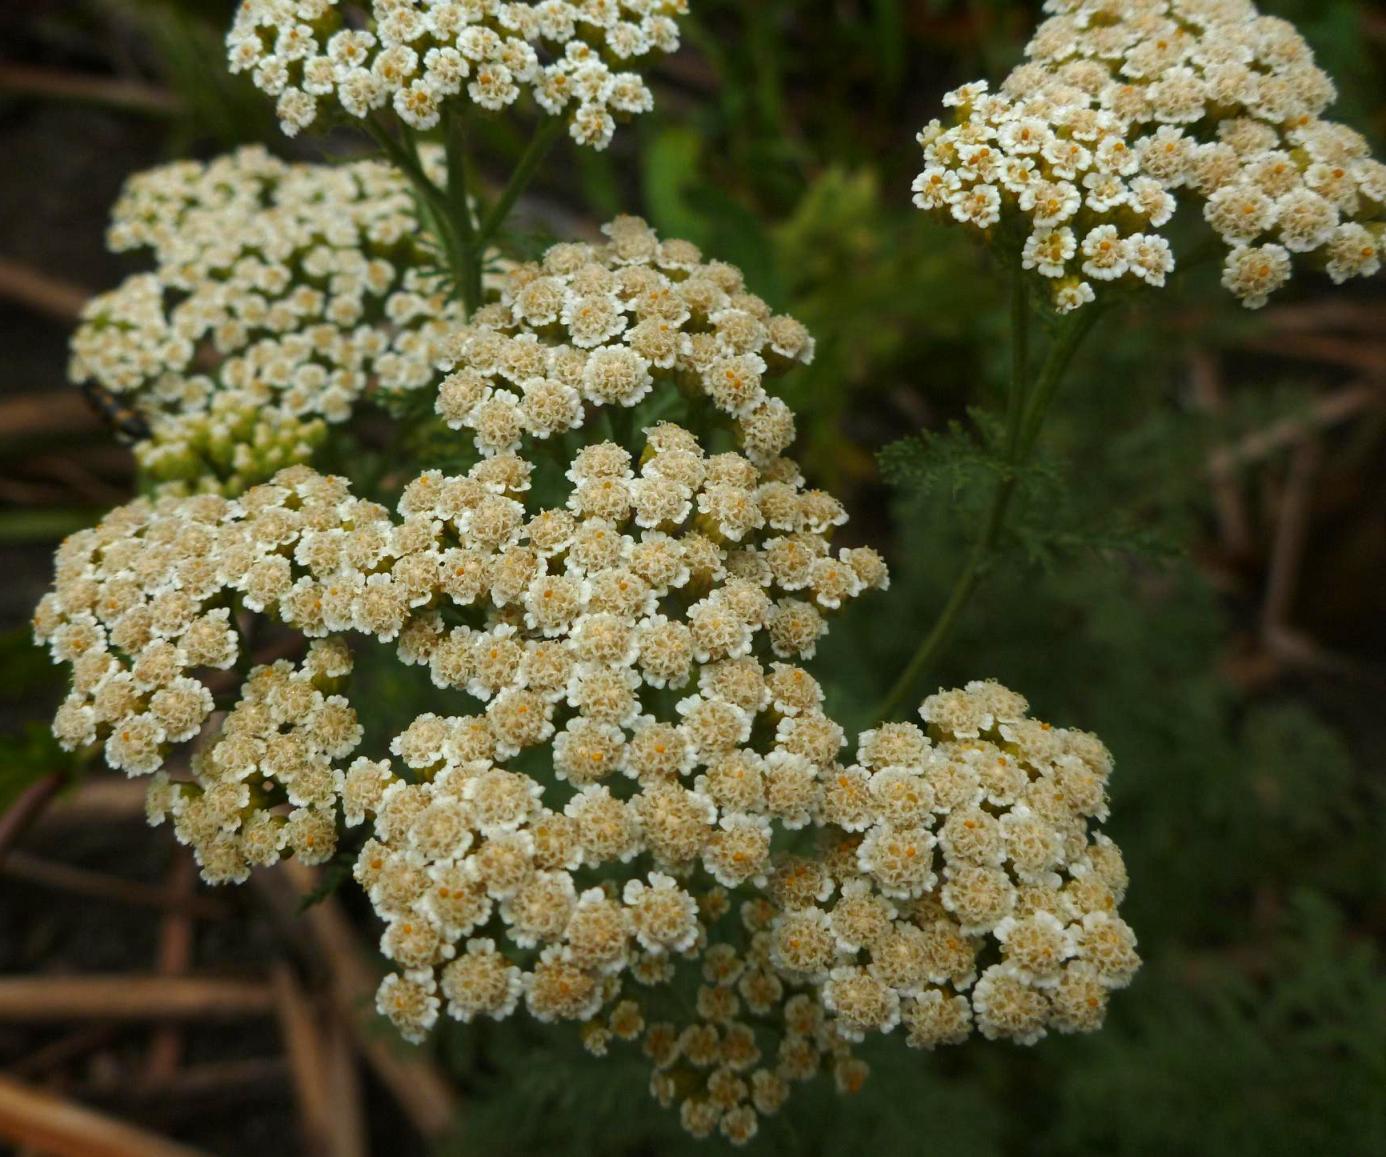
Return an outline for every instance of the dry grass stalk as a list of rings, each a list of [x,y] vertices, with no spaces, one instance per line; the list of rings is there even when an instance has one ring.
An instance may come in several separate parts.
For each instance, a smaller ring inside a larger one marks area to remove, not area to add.
[[[201,1151],[169,1141],[154,1134],[0,1074],[0,1136],[19,1146],[29,1146],[51,1157],[196,1157]]]
[[[218,1020],[270,1014],[273,1009],[273,995],[264,981],[197,977],[168,977],[125,975],[96,975],[92,976],[36,976],[0,978],[0,1022],[55,1022],[143,1020]]]
[[[0,259],[0,299],[10,300],[62,323],[71,323],[77,320],[85,303],[92,296],[88,291],[15,261]],[[5,69],[0,69],[1,77]]]
[[[216,898],[178,892],[52,861],[20,850],[14,850],[0,867],[1,876],[89,898],[163,910],[173,915],[209,920],[225,920],[229,914],[227,906]]]
[[[161,921],[156,971],[161,976],[183,976],[192,967],[194,927],[186,904],[195,897],[197,878],[196,866],[186,849],[176,848],[173,853],[167,877],[167,895],[172,904]],[[150,1084],[169,1080],[177,1070],[183,1051],[183,1035],[175,1025],[160,1025],[155,1029],[145,1061],[144,1079]]]

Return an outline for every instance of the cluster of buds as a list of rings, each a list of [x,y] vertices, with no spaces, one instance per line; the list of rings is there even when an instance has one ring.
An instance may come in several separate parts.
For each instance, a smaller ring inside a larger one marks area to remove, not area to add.
[[[254,146],[207,163],[179,162],[130,179],[113,213],[108,242],[114,251],[149,250],[156,265],[88,303],[72,343],[71,379],[100,386],[139,413],[151,430],[139,449],[141,462],[166,492],[213,488],[233,492],[309,455],[322,434],[321,424],[345,422],[366,392],[393,397],[434,384],[435,364],[461,317],[431,243],[421,232],[408,181],[397,171],[373,160],[334,166],[285,163]]]
[[[1124,283],[1162,286],[1176,263],[1163,229],[1183,204],[1196,205],[1224,248],[1223,284],[1249,308],[1257,308],[1290,279],[1294,260],[1326,271],[1335,282],[1377,273],[1386,221],[1386,166],[1372,158],[1363,136],[1321,116],[1336,92],[1301,36],[1287,21],[1261,15],[1249,0],[1047,0],[1048,19],[1036,32],[1021,63],[992,94],[984,81],[966,85],[944,97],[957,114],[951,128],[933,120],[920,134],[926,165],[913,185],[917,205],[997,237],[1049,285],[1055,309],[1066,313],[1094,300],[1099,287]]]

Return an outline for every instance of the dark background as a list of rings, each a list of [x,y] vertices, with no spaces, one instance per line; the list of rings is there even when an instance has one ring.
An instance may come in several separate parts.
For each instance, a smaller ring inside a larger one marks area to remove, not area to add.
[[[1380,279],[1341,290],[1307,275],[1263,312],[1248,315],[1216,287],[1216,273],[1110,318],[1081,357],[1045,434],[1046,469],[931,684],[993,675],[1028,694],[1039,717],[1099,732],[1117,756],[1109,830],[1125,851],[1133,882],[1126,909],[1148,963],[1099,1035],[1020,1048],[977,1042],[941,1055],[912,1053],[895,1037],[869,1053],[875,1075],[857,1100],[800,1093],[755,1144],[760,1151],[970,1154],[1386,1154],[1386,824],[1386,454],[1386,299]],[[312,1090],[284,1044],[294,999],[323,1010],[334,961],[303,947],[260,890],[218,894],[216,919],[182,920],[187,873],[166,832],[146,832],[134,797],[106,772],[73,786],[43,727],[63,689],[26,629],[57,539],[132,493],[131,463],[65,380],[66,342],[80,300],[140,266],[104,253],[105,216],[127,174],[177,156],[206,156],[251,139],[298,158],[363,148],[353,137],[285,142],[258,94],[224,76],[220,39],[233,5],[225,0],[6,0],[0,25],[0,806],[64,788],[0,863],[0,979],[86,975],[262,977],[270,961],[292,960],[297,985],[272,1016],[162,1030],[142,1020],[72,1017],[36,1026],[0,1011],[0,1074],[82,1099],[219,1154],[310,1152]],[[816,665],[840,719],[859,724],[942,601],[992,485],[985,467],[963,452],[975,407],[993,404],[1005,367],[1005,291],[979,249],[909,206],[918,131],[952,85],[1009,70],[1038,14],[1032,5],[995,0],[694,0],[683,49],[656,73],[657,106],[599,156],[560,144],[522,210],[521,248],[630,210],[744,268],[753,289],[807,323],[820,341],[817,362],[786,382],[808,472],[848,504],[850,537],[888,552],[895,586],[839,620]],[[684,1146],[676,1126],[647,1101],[638,1063],[584,1059],[568,1038],[515,1024],[445,1037],[429,1060],[458,1090],[465,1111],[445,1146],[463,1152],[665,1153]],[[1386,136],[1386,14],[1359,0],[1274,0],[1265,10],[1295,20],[1341,88],[1335,114],[1381,145]],[[373,1065],[359,1067],[361,1127],[376,1153],[420,1152],[419,1120]],[[916,429],[934,434],[928,465],[893,487],[881,479],[874,452]],[[488,125],[485,173],[499,183],[524,142],[513,118]],[[342,1047],[350,1069],[370,1047]]]

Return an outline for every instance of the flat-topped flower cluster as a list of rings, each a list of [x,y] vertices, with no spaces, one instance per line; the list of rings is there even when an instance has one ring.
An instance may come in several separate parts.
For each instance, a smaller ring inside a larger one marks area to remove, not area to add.
[[[693,1134],[746,1143],[798,1084],[825,1072],[847,1093],[868,1075],[857,1044],[899,1028],[910,1047],[1093,1030],[1139,965],[1133,933],[1117,914],[1127,879],[1118,849],[1100,832],[1112,757],[1095,737],[1030,721],[1023,698],[989,681],[929,697],[916,724],[885,722],[850,741],[808,666],[833,614],[890,578],[875,550],[833,544],[847,513],[787,456],[796,425],[773,380],[814,356],[810,333],[749,290],[741,271],[622,215],[594,243],[557,243],[534,262],[500,263],[477,235],[461,250],[441,218],[442,155],[424,147],[414,179],[380,164],[288,165],[253,147],[208,164],[171,165],[131,180],[113,216],[112,248],[151,250],[155,268],[91,303],[73,344],[72,375],[127,399],[152,428],[136,449],[153,491],[63,542],[33,629],[72,680],[52,726],[65,749],[100,749],[110,767],[147,779],[148,817],[192,849],[207,881],[234,884],[290,855],[311,866],[341,858],[383,923],[378,1010],[410,1041],[424,1041],[442,1018],[572,1021],[590,1053],[634,1044],[651,1062],[651,1093]],[[675,47],[683,0],[359,0],[243,0],[228,42],[232,65],[273,96],[291,135],[329,108],[363,120],[389,108],[406,125],[401,155],[454,104],[504,109],[527,91],[582,144],[604,147],[616,121],[649,108],[649,89],[629,65]],[[409,453],[354,482],[312,468],[314,451],[368,399],[381,401]],[[364,656],[410,668],[434,710],[368,711],[352,680]],[[1087,140],[1077,128],[1050,136],[1029,168],[1057,180],[1061,140]],[[968,128],[991,99],[972,89],[958,99]]]
[[[783,401],[768,394],[764,382],[812,359],[814,343],[804,326],[789,316],[775,314],[763,299],[747,290],[741,270],[722,262],[705,260],[695,245],[679,240],[663,240],[640,218],[622,215],[603,227],[606,244],[560,243],[550,248],[539,261],[515,265],[503,277],[499,301],[483,307],[454,339],[446,365],[451,369],[438,391],[437,412],[452,429],[469,429],[479,451],[489,455],[517,448],[525,438],[543,440],[579,428],[600,407],[631,408],[664,384],[705,401],[736,424],[745,454],[758,464],[772,460],[794,441],[794,417]]]
[[[572,486],[565,505],[527,509],[532,465],[512,453],[484,459],[464,477],[427,472],[404,488],[398,522],[382,506],[351,496],[345,481],[297,466],[232,501],[213,496],[135,502],[63,543],[54,589],[39,606],[34,625],[58,661],[73,664],[73,689],[54,726],[68,748],[103,741],[108,763],[136,775],[159,770],[170,748],[197,735],[214,707],[211,693],[189,672],[232,665],[241,651],[230,618],[233,609],[269,616],[311,639],[353,631],[396,645],[404,663],[427,663],[434,684],[483,702],[485,711],[466,724],[474,758],[506,759],[552,738],[555,770],[575,782],[590,783],[638,758],[625,732],[645,723],[654,696],[693,686],[645,741],[680,765],[743,741],[768,697],[763,669],[748,658],[758,645],[778,662],[811,657],[829,614],[865,589],[886,584],[885,566],[867,547],[832,551],[827,535],[847,517],[830,495],[806,488],[792,460],[778,459],[761,470],[735,452],[708,455],[690,432],[667,423],[650,428],[637,477],[630,454],[612,442],[580,448],[567,473]],[[785,742],[806,742],[807,714],[785,730]]]
[[[74,679],[54,731],[69,749],[103,741],[109,764],[150,778],[149,815],[193,848],[207,880],[230,883],[291,853],[311,865],[331,858],[343,833],[365,825],[354,873],[385,925],[380,947],[397,968],[381,983],[378,1006],[410,1040],[423,1039],[442,1013],[464,1021],[526,1009],[538,1019],[577,1021],[588,1049],[602,1054],[613,1040],[640,1041],[653,1064],[652,1091],[694,1132],[747,1140],[797,1083],[828,1067],[849,1091],[867,1075],[853,1042],[903,1023],[910,1045],[952,1044],[977,1031],[1023,1042],[1100,1025],[1107,996],[1138,967],[1131,930],[1114,914],[1126,886],[1119,852],[1089,826],[1104,816],[1110,757],[1095,737],[1027,721],[1023,699],[989,682],[932,697],[921,708],[926,728],[888,723],[861,735],[849,765],[844,730],[825,713],[823,690],[805,668],[832,610],[888,576],[869,548],[833,550],[827,538],[846,516],[829,495],[806,489],[793,461],[708,453],[689,430],[665,422],[649,428],[638,460],[613,442],[589,442],[572,458],[565,503],[529,508],[531,464],[509,451],[485,458],[462,477],[426,472],[405,488],[397,515],[352,495],[345,481],[295,466],[233,501],[211,495],[136,501],[65,542],[34,628]],[[394,736],[367,737],[349,699],[353,649],[375,639],[472,711],[420,715]],[[303,659],[253,667],[219,716],[208,672],[229,669],[243,653],[236,625],[251,611],[311,639]],[[692,984],[694,1017],[674,1022],[670,985]]]
[[[436,127],[448,101],[495,112],[503,110],[527,94],[547,115],[565,117],[574,142],[597,149],[606,148],[617,124],[653,108],[653,96],[636,68],[679,47],[678,17],[687,12],[686,0],[546,0],[534,4],[501,0],[242,0],[226,42],[231,72],[248,72],[257,88],[275,98],[280,127],[291,137],[315,123],[324,105],[360,120],[388,110],[414,130]]]
[[[1101,1025],[1110,992],[1127,985],[1139,965],[1133,932],[1116,913],[1128,882],[1119,849],[1091,826],[1103,817],[1110,755],[1096,737],[1027,719],[1024,699],[992,682],[932,695],[921,707],[924,729],[908,723],[886,723],[859,736],[854,764],[823,760],[816,768],[813,804],[805,818],[817,839],[774,855],[759,893],[735,903],[714,883],[696,889],[701,946],[690,967],[693,1000],[672,1006],[638,969],[610,995],[611,1013],[582,1029],[588,1048],[601,1054],[616,1040],[639,1040],[654,1067],[651,1090],[664,1105],[678,1105],[684,1127],[699,1137],[718,1130],[738,1144],[756,1133],[757,1118],[777,1112],[794,1085],[830,1071],[840,1091],[855,1092],[869,1071],[853,1048],[868,1035],[901,1029],[908,1046],[928,1049],[962,1042],[974,1033],[1029,1044],[1051,1031],[1089,1032]]]
[[[1363,136],[1322,116],[1336,92],[1300,34],[1287,21],[1261,15],[1249,0],[1046,0],[1047,19],[1027,46],[1026,59],[993,94],[984,81],[967,85],[944,98],[956,111],[951,128],[933,120],[920,134],[926,166],[914,183],[916,204],[983,231],[1008,230],[1024,267],[1048,281],[1056,308],[1067,313],[1093,300],[1103,284],[1164,284],[1176,261],[1163,230],[1182,204],[1196,205],[1224,248],[1223,285],[1252,309],[1289,281],[1295,261],[1326,271],[1335,282],[1377,273],[1386,221],[1386,165],[1372,158]]]
[[[142,466],[168,493],[217,485],[230,493],[269,476],[280,466],[307,459],[325,432],[322,425],[346,420],[366,390],[394,395],[434,384],[436,361],[461,317],[430,240],[421,232],[411,189],[401,173],[375,160],[329,165],[288,164],[251,145],[205,164],[181,161],[131,178],[113,212],[108,242],[114,251],[149,250],[156,266],[89,302],[72,343],[70,375],[75,382],[91,382],[124,399],[148,420],[152,436],[135,447]]]

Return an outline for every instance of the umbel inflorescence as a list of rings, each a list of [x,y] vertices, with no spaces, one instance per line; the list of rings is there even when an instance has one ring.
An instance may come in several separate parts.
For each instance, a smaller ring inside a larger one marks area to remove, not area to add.
[[[1089,826],[1104,816],[1110,757],[1093,737],[1027,721],[1021,698],[989,683],[933,697],[921,709],[926,728],[889,723],[862,735],[848,764],[844,731],[825,711],[823,690],[805,668],[833,610],[888,577],[874,551],[830,546],[846,514],[828,494],[808,489],[792,460],[711,451],[689,429],[665,422],[646,428],[638,455],[611,441],[586,441],[566,464],[567,497],[551,507],[531,502],[533,462],[501,450],[458,477],[427,471],[405,487],[395,512],[353,495],[347,482],[297,465],[233,500],[211,494],[135,502],[63,543],[54,587],[35,614],[36,633],[72,671],[73,687],[53,726],[66,747],[102,742],[109,764],[150,778],[149,814],[193,849],[209,881],[232,882],[287,855],[324,863],[347,835],[358,880],[385,924],[380,949],[396,966],[379,989],[378,1006],[410,1040],[421,1040],[441,1016],[505,1018],[522,1006],[540,1020],[575,1021],[592,1052],[637,1040],[653,1062],[652,1092],[694,1132],[747,1140],[797,1083],[827,1067],[846,1091],[867,1074],[851,1048],[867,1034],[901,1029],[913,1046],[959,1042],[973,1030],[1029,1044],[1046,1032],[1095,1029],[1109,993],[1137,968],[1132,933],[1114,912],[1126,885],[1119,852]],[[456,714],[422,713],[396,734],[367,736],[351,703],[352,650],[383,645],[457,702]],[[257,666],[219,703],[215,673],[245,660],[238,628],[251,615],[312,640],[302,658]]]
[[[773,312],[764,300],[747,289],[741,271],[726,263],[705,260],[696,246],[680,240],[661,240],[642,219],[623,215],[604,226],[605,244],[563,243],[551,247],[539,261],[515,265],[504,275],[499,301],[482,308],[452,342],[436,404],[437,414],[453,429],[469,429],[479,452],[493,454],[518,448],[524,439],[545,440],[578,428],[601,409],[631,409],[663,386],[704,401],[735,426],[744,452],[756,464],[769,463],[794,440],[794,417],[783,401],[770,395],[763,382],[813,358],[813,341],[801,322]]]
[[[441,1016],[506,1018],[522,1005],[540,1020],[577,1021],[589,1050],[637,1040],[653,1064],[651,1091],[693,1131],[746,1140],[798,1083],[828,1068],[846,1091],[866,1076],[853,1043],[898,1027],[916,1048],[961,1042],[973,1031],[1023,1042],[1100,1025],[1109,991],[1126,983],[1138,965],[1132,933],[1115,913],[1127,885],[1119,852],[1090,826],[1105,816],[1110,756],[1094,737],[1030,721],[1022,698],[990,682],[930,697],[920,710],[925,727],[887,723],[858,737],[853,763],[803,660],[811,656],[827,611],[886,576],[870,550],[831,552],[825,538],[841,510],[802,485],[786,459],[764,475],[738,454],[707,455],[688,431],[663,424],[650,429],[638,479],[619,446],[594,442],[577,453],[564,506],[526,510],[527,464],[511,454],[489,458],[461,478],[424,474],[406,489],[397,516],[350,495],[346,482],[297,466],[234,501],[208,495],[131,504],[65,543],[35,630],[74,677],[54,730],[67,747],[103,740],[109,763],[150,779],[149,814],[193,848],[208,880],[233,881],[290,853],[312,864],[331,858],[341,834],[365,825],[354,872],[385,924],[380,949],[397,967],[380,986],[379,1007],[410,1039],[420,1040]],[[367,739],[350,702],[351,639],[386,645],[458,699],[459,715],[421,714],[395,736]],[[697,492],[740,483],[775,524],[733,537],[695,508],[644,531],[610,497],[667,471],[701,477]],[[234,665],[242,647],[230,614],[248,608],[314,639],[302,659],[254,667],[220,711],[206,673]],[[201,734],[186,769],[174,754]]]
[[[653,108],[653,96],[636,69],[655,56],[675,51],[679,44],[677,18],[687,12],[686,0],[546,0],[534,4],[501,0],[242,0],[226,42],[231,71],[249,73],[257,88],[275,98],[280,125],[291,137],[315,123],[324,104],[360,121],[388,111],[412,129],[427,130],[437,126],[449,101],[496,113],[528,95],[545,114],[565,119],[574,142],[598,149],[606,148],[618,123]]]
[[[72,342],[71,377],[114,393],[147,420],[151,435],[135,446],[140,465],[165,493],[210,488],[233,493],[293,462],[306,461],[325,435],[324,424],[345,422],[363,395],[393,396],[435,385],[435,363],[462,317],[427,234],[421,234],[415,203],[403,175],[381,162],[363,161],[335,166],[285,163],[254,146],[207,163],[179,162],[131,178],[115,208],[108,236],[113,251],[149,250],[156,267],[91,300]]]
[[[1049,19],[1037,29],[1020,64],[993,94],[984,81],[966,85],[944,98],[956,113],[951,128],[933,120],[919,135],[926,163],[914,186],[916,204],[987,233],[1004,234],[1024,267],[1048,282],[1056,308],[1067,313],[1093,300],[1103,285],[1163,285],[1176,263],[1165,228],[1182,204],[1197,208],[1224,250],[1222,284],[1250,308],[1258,308],[1290,279],[1295,264],[1324,270],[1336,282],[1377,273],[1386,225],[1386,165],[1372,158],[1363,136],[1322,116],[1336,92],[1298,31],[1285,20],[1261,15],[1249,0],[1046,0]]]
[[[172,165],[132,180],[114,214],[112,248],[152,250],[155,266],[90,305],[73,343],[72,376],[121,396],[151,427],[137,448],[149,494],[63,542],[33,628],[72,680],[52,727],[65,749],[101,751],[110,767],[147,779],[148,816],[192,850],[208,882],[234,883],[285,858],[348,864],[382,924],[379,1009],[409,1041],[423,1041],[442,1019],[571,1021],[591,1054],[630,1044],[650,1060],[650,1092],[694,1134],[745,1143],[798,1085],[824,1072],[850,1093],[868,1073],[855,1047],[880,1033],[929,1050],[973,1035],[1031,1044],[1050,1032],[1092,1031],[1139,965],[1133,933],[1116,912],[1127,887],[1120,851],[1100,831],[1112,758],[1096,737],[1029,720],[1023,698],[989,681],[929,697],[916,723],[885,722],[850,741],[808,665],[832,617],[854,598],[889,585],[877,552],[833,543],[847,512],[788,456],[795,419],[773,384],[814,355],[808,331],[750,291],[740,271],[627,216],[609,222],[599,242],[555,244],[534,262],[497,261],[493,213],[471,215],[456,134],[445,156],[412,136],[469,107],[500,110],[527,92],[581,144],[604,147],[616,121],[650,107],[649,91],[631,65],[675,46],[683,1],[243,0],[228,42],[233,67],[272,95],[291,135],[331,108],[367,120],[408,173],[374,162],[287,164],[251,148],[210,163]],[[321,448],[352,466],[357,443],[343,429],[368,399],[395,422],[385,470],[344,479],[312,465]],[[387,671],[416,701],[399,717],[367,703],[360,670]]]

